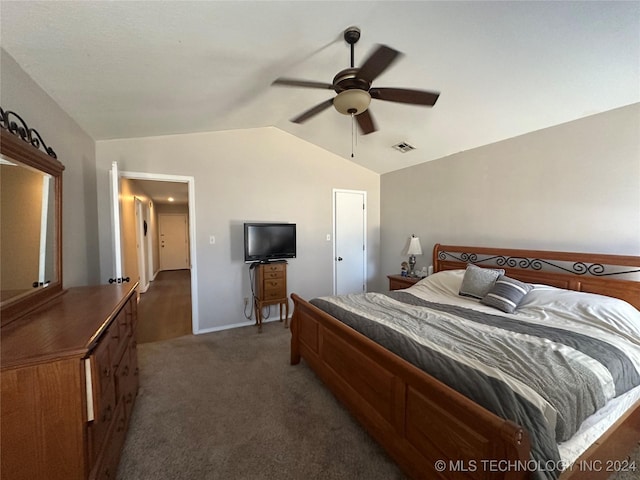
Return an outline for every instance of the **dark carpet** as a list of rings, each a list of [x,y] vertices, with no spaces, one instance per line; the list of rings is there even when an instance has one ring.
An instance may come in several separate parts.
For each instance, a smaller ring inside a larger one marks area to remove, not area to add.
[[[117,475],[117,480],[300,479],[344,479],[389,480],[405,478],[397,467],[336,400],[304,362],[296,366],[289,365],[290,331],[278,322],[266,323],[260,335],[254,326],[139,345],[140,388]],[[612,475],[609,480],[640,480],[640,445],[631,457],[639,469]]]
[[[290,331],[279,322],[265,323],[261,335],[254,326],[139,345],[140,387],[118,473],[118,480],[243,479],[404,479],[399,469],[338,403],[304,362],[296,366],[289,365]]]

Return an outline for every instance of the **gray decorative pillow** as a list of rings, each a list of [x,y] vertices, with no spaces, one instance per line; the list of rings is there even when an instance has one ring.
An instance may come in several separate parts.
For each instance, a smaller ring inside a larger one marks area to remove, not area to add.
[[[490,291],[482,298],[481,303],[498,309],[507,313],[513,313],[527,293],[533,289],[533,286],[503,275],[498,278]]]
[[[472,264],[469,264],[466,269],[461,286],[459,291],[459,295],[482,299],[492,288],[497,278],[506,272],[502,269],[491,269],[478,267]]]

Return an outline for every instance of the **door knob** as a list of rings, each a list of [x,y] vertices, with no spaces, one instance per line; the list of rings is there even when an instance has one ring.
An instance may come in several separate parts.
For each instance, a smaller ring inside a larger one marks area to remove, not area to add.
[[[337,260],[337,261],[341,261],[344,259],[342,257],[338,257]]]

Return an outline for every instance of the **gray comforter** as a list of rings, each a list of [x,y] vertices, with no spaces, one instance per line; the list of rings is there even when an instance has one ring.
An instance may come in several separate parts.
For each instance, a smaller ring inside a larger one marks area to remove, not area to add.
[[[603,406],[610,397],[627,391],[640,383],[640,376],[629,358],[618,348],[597,338],[549,326],[533,324],[452,305],[429,302],[403,291],[384,294],[373,293],[319,298],[310,302],[499,416],[514,421],[530,433],[533,459],[540,465],[561,464],[557,444],[573,435],[584,419]],[[560,471],[545,468],[536,473],[539,478],[556,479]],[[613,379],[613,387],[602,380],[603,376]],[[608,375],[599,374],[598,369],[608,369]]]

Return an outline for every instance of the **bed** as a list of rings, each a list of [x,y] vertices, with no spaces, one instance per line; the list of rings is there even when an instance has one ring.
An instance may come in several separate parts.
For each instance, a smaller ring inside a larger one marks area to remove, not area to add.
[[[307,302],[293,293],[294,310],[291,327],[291,364],[298,364],[302,357],[336,396],[411,478],[487,480],[609,478],[614,472],[640,469],[627,458],[640,436],[640,257],[437,245],[433,252],[434,275],[405,290],[390,293],[318,298]],[[459,294],[471,269],[495,274],[492,291],[507,280],[515,285],[522,281],[529,289],[518,300],[516,310],[504,303],[497,308],[484,292],[481,300]],[[553,376],[540,381],[524,373],[523,363],[566,375],[563,364],[579,357],[597,373],[575,360],[578,372],[562,377],[572,389],[557,388],[536,393],[537,383],[553,386]],[[477,364],[458,356],[458,345],[487,336],[489,353],[472,344]],[[587,325],[574,326],[575,317],[566,317],[576,301],[587,314]],[[495,336],[504,329],[515,338],[526,338],[529,350],[513,351],[511,338]],[[489,387],[478,387],[474,376],[489,380]],[[558,355],[557,364],[540,367],[543,362]],[[587,394],[572,385],[593,384]],[[411,353],[426,346],[430,356]],[[517,404],[503,403],[502,397],[514,397]],[[468,386],[459,379],[474,378]],[[537,358],[538,350],[550,352]],[[573,345],[584,340],[589,346]],[[535,329],[545,329],[546,338]]]

